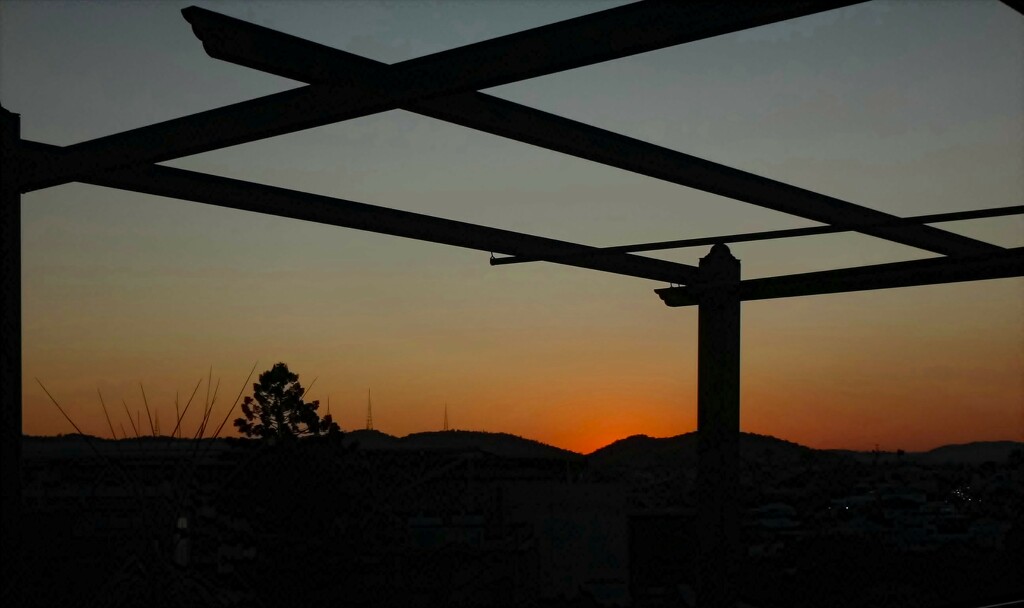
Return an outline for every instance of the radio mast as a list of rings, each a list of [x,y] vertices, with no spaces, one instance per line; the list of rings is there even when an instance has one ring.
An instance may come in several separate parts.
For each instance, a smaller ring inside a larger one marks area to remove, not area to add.
[[[366,424],[366,430],[373,430],[372,405],[372,399],[370,393],[370,389],[368,389],[368,404]]]

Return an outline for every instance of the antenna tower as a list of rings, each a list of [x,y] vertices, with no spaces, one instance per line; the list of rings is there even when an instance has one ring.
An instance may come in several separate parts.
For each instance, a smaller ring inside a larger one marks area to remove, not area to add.
[[[372,399],[370,393],[370,389],[368,389],[368,404],[366,426],[366,430],[373,430],[372,405]]]
[[[445,431],[450,431],[449,427],[448,414],[447,402],[445,405],[444,416],[444,421],[443,430]]]

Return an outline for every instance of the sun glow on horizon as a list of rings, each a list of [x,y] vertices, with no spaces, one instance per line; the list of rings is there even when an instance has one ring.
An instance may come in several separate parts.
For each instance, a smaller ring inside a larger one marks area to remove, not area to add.
[[[85,433],[110,436],[96,391],[102,392],[116,432],[148,423],[140,383],[163,429],[203,378],[182,425],[193,432],[201,425],[209,375],[222,381],[210,418],[233,435],[231,402],[251,392],[250,365],[286,361],[322,404],[345,430],[364,428],[367,386],[373,389],[375,428],[396,436],[441,429],[446,401],[454,428],[510,433],[585,454],[635,433],[664,438],[696,429],[696,309],[666,307],[652,292],[660,283],[544,262],[491,267],[486,252],[71,182],[22,195],[22,415],[25,434],[52,435],[74,431],[32,379],[38,376]],[[1021,20],[999,2],[868,3],[489,89],[488,94],[900,217],[1002,206],[1024,199],[1024,39]],[[923,450],[949,443],[1024,437],[1024,278],[744,303],[740,429],[820,448]],[[814,222],[399,109],[165,162],[168,166],[588,245],[607,246],[806,226]],[[0,93],[6,110],[20,114],[22,137],[63,146],[291,89],[296,82],[210,58],[179,12],[191,1],[151,3],[0,2]],[[488,3],[223,2],[214,10],[390,64],[592,12],[590,3]],[[745,279],[926,258],[934,254],[858,233],[734,244]],[[1024,216],[936,225],[1004,247],[1024,247]],[[644,254],[693,265],[708,248]]]

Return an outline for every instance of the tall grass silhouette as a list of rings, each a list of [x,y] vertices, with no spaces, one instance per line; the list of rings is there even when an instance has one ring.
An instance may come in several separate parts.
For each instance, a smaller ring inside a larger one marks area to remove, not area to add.
[[[115,480],[115,490],[125,492],[131,499],[132,540],[119,549],[113,563],[107,563],[107,577],[95,587],[95,594],[82,596],[83,605],[124,606],[147,605],[233,605],[252,601],[231,591],[245,585],[229,584],[191,566],[190,537],[200,505],[214,504],[227,485],[217,488],[199,482],[201,464],[210,451],[237,406],[259,362],[252,367],[233,402],[212,434],[207,435],[219,393],[220,379],[214,386],[211,367],[208,373],[206,397],[202,405],[202,415],[190,439],[180,440],[183,422],[202,383],[202,377],[198,380],[184,408],[179,409],[175,398],[175,424],[169,436],[159,434],[158,417],[154,419],[143,384],[139,384],[150,432],[147,436],[132,417],[125,399],[121,402],[135,436],[129,438],[122,421],[119,440],[101,390],[97,394],[111,440],[86,434],[40,379],[36,381],[54,406],[86,445],[99,467],[86,497],[95,500]],[[46,568],[41,555],[35,560],[27,559],[19,566],[24,575]],[[18,604],[47,603],[45,589],[35,589]],[[147,462],[157,469],[151,473],[160,479],[145,479]],[[238,462],[237,467],[246,467],[254,460],[251,456]],[[168,475],[160,471],[169,465],[173,468]],[[85,499],[83,511],[90,509],[89,502]],[[227,477],[236,479],[238,471],[234,471]],[[207,530],[218,533],[216,524]],[[180,441],[192,442],[182,446]]]

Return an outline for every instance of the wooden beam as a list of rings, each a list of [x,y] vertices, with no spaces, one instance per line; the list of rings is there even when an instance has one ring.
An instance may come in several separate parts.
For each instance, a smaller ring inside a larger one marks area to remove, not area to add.
[[[741,558],[739,510],[740,506],[740,475],[739,466],[740,410],[741,308],[737,293],[740,277],[740,263],[724,244],[716,244],[708,255],[699,261],[699,283],[713,287],[702,292],[698,313],[698,361],[697,466],[696,489],[698,555],[696,589],[698,608],[736,608],[738,593],[737,575]]]
[[[982,255],[928,259],[746,280],[739,283],[739,298],[743,301],[805,296],[984,280],[1024,276],[1024,246]],[[669,307],[697,305],[708,286],[698,284],[654,290]]]
[[[653,50],[694,39],[694,21],[705,16],[709,22],[698,26],[699,38],[729,31],[731,22],[744,22],[743,15],[734,15],[730,6],[717,7],[715,2],[681,3],[646,1],[623,6],[402,62],[376,79],[349,79],[329,85],[311,85],[69,146],[52,165],[34,168],[22,189],[27,191],[74,181],[98,171],[131,165],[154,163],[394,109],[417,99],[500,85]],[[211,12],[191,6],[182,11],[209,50],[215,53],[221,41],[207,30],[202,19]],[[851,3],[832,0],[794,0],[780,4],[775,13],[793,12],[793,6],[829,7]]]
[[[18,564],[21,558],[22,538],[20,521],[21,503],[22,387],[21,202],[19,191],[20,163],[17,146],[20,134],[20,116],[0,107],[0,247],[2,310],[0,317],[3,339],[0,351],[0,381],[4,387],[3,401],[0,405],[0,481],[2,532],[0,542],[3,552],[2,582],[5,596],[18,599],[20,594],[14,591],[22,588]]]
[[[398,69],[418,63],[448,61],[441,76],[464,82],[463,90],[479,89],[509,82],[494,72],[500,64],[502,74],[515,65],[521,70],[517,80],[703,39],[860,3],[866,0],[794,0],[766,3],[759,0],[692,0],[688,2],[656,2],[646,0],[392,65]],[[197,7],[182,10],[210,56],[304,82],[374,82],[381,74],[371,69],[360,70],[357,66],[342,67],[333,61],[334,48],[290,36],[304,45],[265,46],[266,35],[288,35]],[[494,83],[475,87],[468,81],[478,78],[486,84],[489,77]],[[461,75],[455,73],[460,70],[469,70]],[[465,66],[455,67],[460,62],[466,62]]]
[[[817,226],[803,228],[787,229],[654,242],[629,245],[604,247],[599,248],[601,252],[614,253],[631,253],[712,245],[721,243],[753,242],[758,241],[849,232],[854,230],[830,226]],[[923,215],[901,218],[890,223],[890,225],[901,225],[949,222],[1024,214],[1024,206],[1006,206],[1002,207]],[[491,266],[514,264],[535,261],[528,258],[514,257],[504,257],[491,259]]]
[[[613,257],[605,255],[586,256],[594,248],[569,242],[345,200],[162,166],[150,165],[113,170],[82,179],[84,183],[197,202],[438,243],[489,252],[555,257],[569,251],[581,254],[566,265],[671,283],[687,283],[695,276],[696,268],[688,265],[626,254]],[[39,163],[49,162],[49,156],[60,153],[60,147],[22,140],[23,155]]]
[[[1001,0],[1003,4],[1004,4],[1019,13],[1024,15],[1024,0]]]
[[[674,183],[865,234],[943,254],[962,255],[999,250],[997,246],[925,225],[892,225],[899,217],[591,126],[481,93],[471,92],[405,103],[402,108],[416,113]],[[274,74],[320,85],[351,82],[354,78],[376,83],[402,64],[392,66],[209,11],[196,10],[210,39],[218,41],[215,57]],[[764,20],[763,12],[776,3],[760,3],[743,9]],[[818,11],[825,5],[813,5]]]

